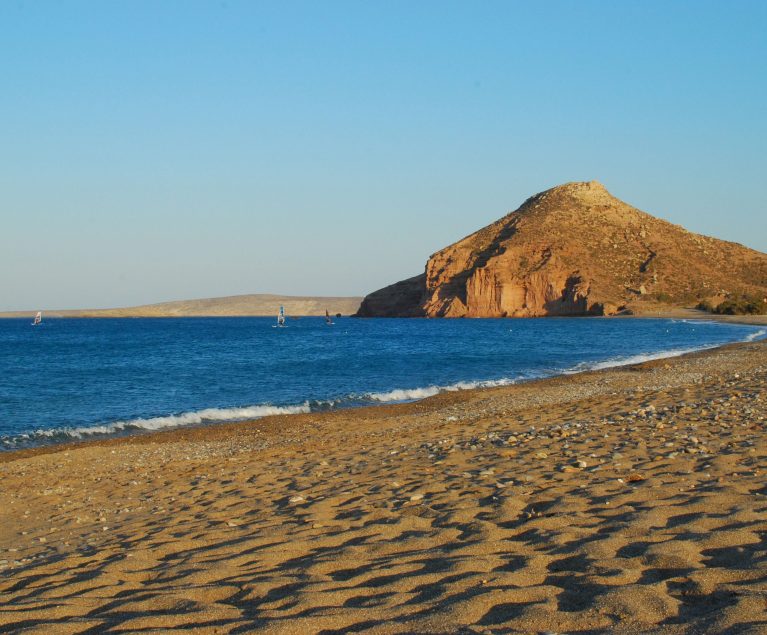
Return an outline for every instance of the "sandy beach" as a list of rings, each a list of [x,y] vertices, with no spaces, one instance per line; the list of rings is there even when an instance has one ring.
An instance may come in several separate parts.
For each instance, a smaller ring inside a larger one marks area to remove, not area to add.
[[[254,422],[182,429],[120,439],[0,455],[0,631],[80,633],[163,631],[301,633],[767,633],[767,441],[767,343],[756,341],[666,360],[504,387],[444,394],[411,404],[262,419]]]
[[[0,635],[767,635],[767,116],[767,0],[732,2],[456,2],[50,1],[0,1],[3,54],[0,264]]]

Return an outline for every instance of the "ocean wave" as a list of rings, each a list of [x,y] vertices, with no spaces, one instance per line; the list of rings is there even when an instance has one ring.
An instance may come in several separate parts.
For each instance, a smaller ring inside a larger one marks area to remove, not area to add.
[[[680,349],[673,349],[651,353],[642,353],[624,357],[617,357],[597,362],[582,362],[573,367],[565,370],[563,374],[573,374],[593,370],[600,370],[628,365],[632,365],[655,360],[670,358],[701,351],[717,347],[718,344]]]
[[[767,335],[767,329],[759,329],[759,330],[746,336],[744,341],[749,342],[756,341],[754,340],[760,339]]]
[[[436,386],[407,389],[395,389],[387,392],[373,393],[367,393],[367,398],[373,401],[382,403],[415,400],[425,398],[436,395],[440,392],[440,387]]]
[[[0,440],[7,447],[16,447],[50,441],[79,440],[99,436],[113,435],[123,432],[147,430],[153,431],[170,428],[208,423],[220,423],[232,421],[241,421],[275,415],[308,413],[311,409],[309,402],[299,405],[285,406],[259,405],[229,408],[211,408],[172,415],[148,418],[139,418],[96,425],[73,427],[62,427],[36,430],[29,433],[5,437]]]
[[[416,400],[432,396],[444,392],[453,392],[461,390],[466,390],[501,386],[514,384],[516,380],[508,378],[501,378],[501,379],[477,381],[465,381],[443,386],[436,385],[406,389],[395,389],[387,392],[371,393],[366,394],[365,397],[370,400],[383,403],[409,401]]]

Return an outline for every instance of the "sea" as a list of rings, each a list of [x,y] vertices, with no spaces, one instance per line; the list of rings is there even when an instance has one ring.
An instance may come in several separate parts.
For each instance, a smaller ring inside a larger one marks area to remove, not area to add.
[[[276,328],[275,318],[213,318],[49,319],[34,327],[28,319],[0,319],[0,450],[8,451],[37,445],[130,434],[190,425],[210,425],[277,414],[302,413],[421,399],[445,391],[505,385],[551,376],[663,358],[735,342],[767,337],[765,328],[737,324],[667,319],[542,318],[538,319],[372,319],[338,318],[329,326],[322,317],[288,318],[286,328]]]

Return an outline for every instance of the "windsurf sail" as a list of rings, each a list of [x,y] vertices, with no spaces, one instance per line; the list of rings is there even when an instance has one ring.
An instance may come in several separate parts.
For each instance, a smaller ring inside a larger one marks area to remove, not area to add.
[[[42,321],[42,312],[38,311],[35,316],[32,325],[37,325],[41,323]]]
[[[284,306],[280,306],[277,318],[277,322],[278,326],[284,326],[285,324],[285,315]]]

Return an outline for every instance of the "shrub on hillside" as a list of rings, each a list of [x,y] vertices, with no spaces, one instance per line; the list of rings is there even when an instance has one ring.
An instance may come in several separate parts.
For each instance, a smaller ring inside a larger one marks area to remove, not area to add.
[[[717,314],[732,315],[746,315],[767,314],[767,303],[764,298],[742,296],[738,298],[729,298],[713,308],[713,312]]]

